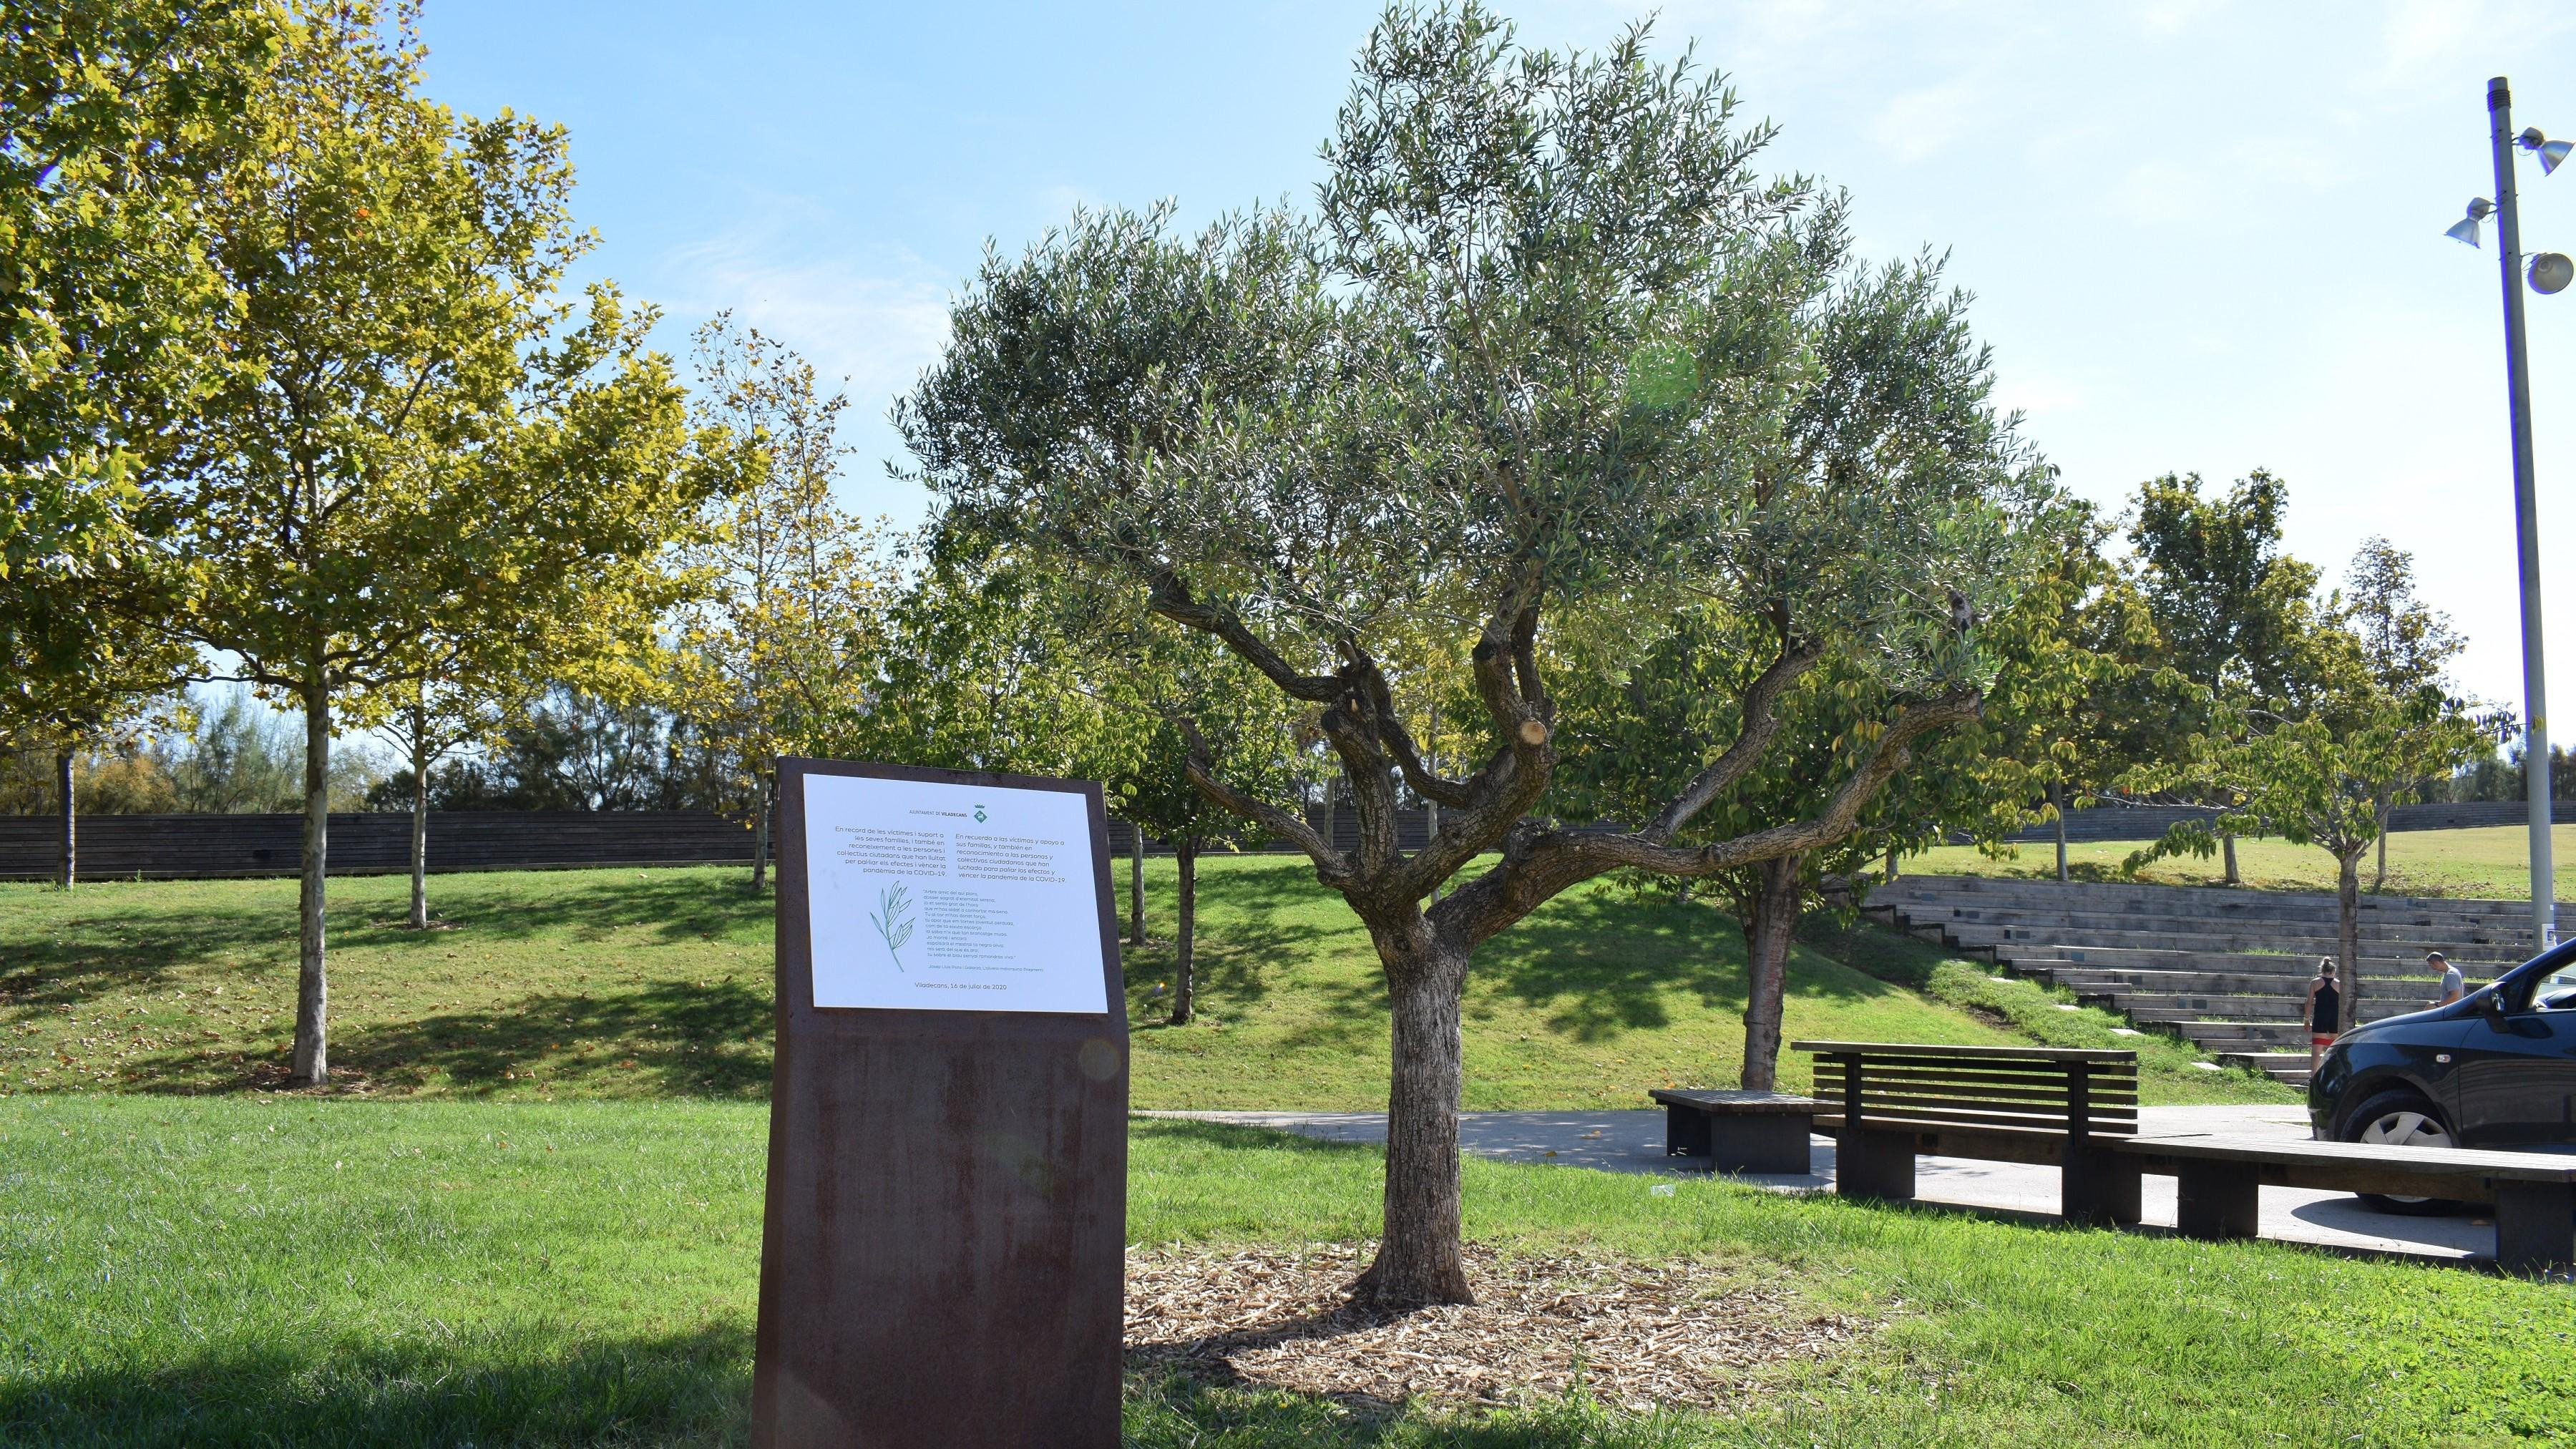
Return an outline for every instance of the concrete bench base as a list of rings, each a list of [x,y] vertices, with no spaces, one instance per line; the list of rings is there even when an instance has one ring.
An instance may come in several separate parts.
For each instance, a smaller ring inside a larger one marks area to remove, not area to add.
[[[2201,1239],[2242,1239],[2257,1235],[2259,1189],[2265,1185],[2450,1199],[2493,1204],[2497,1237],[2496,1264],[2510,1274],[2576,1270],[2576,1161],[2550,1154],[2408,1148],[2210,1135],[2136,1138],[2119,1145],[2118,1152],[2142,1170],[2177,1178],[2177,1233]]]
[[[1812,1098],[1783,1093],[1705,1089],[1656,1089],[1649,1094],[1667,1110],[1667,1155],[1708,1158],[1715,1172],[1806,1174],[1811,1170],[1810,1133],[1818,1103]]]

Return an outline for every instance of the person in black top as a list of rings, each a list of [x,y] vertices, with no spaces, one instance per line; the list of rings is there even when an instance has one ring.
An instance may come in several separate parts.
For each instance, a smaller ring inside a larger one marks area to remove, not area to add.
[[[2317,975],[2308,988],[2307,1011],[2311,1032],[2311,1074],[2317,1070],[2324,1050],[2338,1035],[2340,1020],[2340,988],[2334,976],[2335,964],[2334,957],[2320,959]]]

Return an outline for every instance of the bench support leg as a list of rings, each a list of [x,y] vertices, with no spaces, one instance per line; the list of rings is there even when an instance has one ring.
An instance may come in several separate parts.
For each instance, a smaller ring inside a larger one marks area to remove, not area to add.
[[[1701,1157],[1711,1154],[1711,1129],[1708,1115],[1695,1109],[1667,1103],[1667,1155]]]
[[[1876,1198],[1891,1201],[1911,1201],[1915,1196],[1915,1136],[1914,1132],[1846,1128],[1837,1139],[1836,1191],[1839,1196]]]
[[[2257,1164],[2217,1161],[2185,1161],[2177,1171],[2177,1234],[2194,1239],[2236,1239],[2256,1237],[2259,1225],[2259,1168]]]
[[[2070,1144],[2061,1171],[2061,1212],[2069,1222],[2102,1225],[2135,1225],[2142,1216],[2142,1172],[2136,1160],[2101,1147],[2081,1148]]]
[[[2496,1182],[2497,1266],[2507,1273],[2520,1274],[2576,1269],[2576,1188],[2564,1183]]]
[[[1804,1114],[1764,1114],[1733,1117],[1708,1124],[1713,1171],[1724,1173],[1809,1173],[1812,1168],[1810,1144],[1811,1117]]]

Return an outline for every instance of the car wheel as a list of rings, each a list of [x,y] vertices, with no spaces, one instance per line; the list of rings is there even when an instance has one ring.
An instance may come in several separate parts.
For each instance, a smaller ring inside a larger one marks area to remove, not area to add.
[[[2346,1121],[2343,1134],[2346,1142],[2410,1148],[2451,1148],[2457,1143],[2430,1103],[2410,1092],[2389,1092],[2370,1099]],[[2374,1211],[2408,1215],[2440,1215],[2457,1211],[2461,1205],[2453,1200],[2364,1193],[2358,1195],[2363,1204]]]

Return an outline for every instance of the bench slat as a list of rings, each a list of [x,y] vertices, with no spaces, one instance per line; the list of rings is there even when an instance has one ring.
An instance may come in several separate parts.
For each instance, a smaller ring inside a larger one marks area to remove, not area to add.
[[[1990,1058],[1999,1061],[2091,1062],[2134,1064],[2135,1052],[2127,1049],[2085,1049],[1946,1045],[1942,1044],[1877,1043],[1820,1040],[1803,1040],[1790,1043],[1791,1050],[1814,1053],[1859,1055],[1863,1057]]]
[[[1946,1124],[1968,1127],[1999,1126],[2043,1130],[2065,1135],[2069,1129],[2065,1114],[2041,1115],[1963,1111],[1951,1105],[1907,1106],[1864,1101],[1860,1121],[1865,1128],[1883,1125],[1896,1128],[1920,1124]],[[2129,1136],[2137,1131],[2134,1120],[2096,1117],[2088,1120],[2088,1131],[2093,1135]]]
[[[2223,1134],[2179,1134],[2137,1138],[2120,1148],[2123,1153],[2208,1160],[2384,1166],[2411,1176],[2451,1174],[2546,1182],[2576,1183],[2576,1155],[2479,1149],[2402,1147]]]
[[[2108,1078],[2112,1075],[2136,1075],[2136,1064],[2104,1062],[1973,1062],[1955,1057],[1873,1057],[1861,1055],[1856,1060],[1899,1073],[1959,1073],[1963,1075],[2000,1075],[2004,1078],[2033,1078],[2062,1080],[2072,1073],[2086,1073],[2097,1078]],[[1815,1062],[1850,1062],[1850,1055],[1819,1055]]]
[[[2063,1123],[2070,1114],[2062,1104],[2055,1105],[1959,1098],[1941,1094],[1917,1093],[1895,1090],[1882,1091],[1874,1088],[1865,1089],[1860,1102],[1865,1116],[1883,1106],[1901,1105],[1919,1109],[1954,1109],[1963,1113],[2017,1116]],[[2094,1120],[2135,1120],[2137,1107],[2133,1103],[2102,1105],[2086,1114]],[[1832,1106],[1845,1106],[1846,1098],[1833,1101]]]
[[[2063,1085],[2052,1091],[2040,1085],[2014,1086],[1956,1082],[1951,1080],[1889,1073],[1865,1072],[1863,1079],[1865,1090],[1885,1089],[1954,1096],[1966,1099],[2066,1104],[2073,1095]],[[2095,1086],[2086,1093],[2089,1103],[2136,1102],[2136,1091]],[[1819,1073],[1815,1079],[1822,1094],[1829,1085],[1837,1093],[1848,1080],[1842,1073]]]
[[[2138,1073],[2122,1070],[2104,1070],[2100,1067],[2045,1067],[2032,1073],[2011,1073],[2007,1070],[1974,1070],[1968,1067],[1901,1060],[1882,1061],[1863,1056],[1859,1068],[1872,1075],[1912,1075],[1916,1078],[1932,1078],[1999,1085],[2066,1085],[2080,1069],[2088,1083],[2118,1085],[2138,1080]],[[1838,1073],[1844,1066],[1844,1057],[1815,1057],[1818,1073]]]

